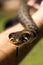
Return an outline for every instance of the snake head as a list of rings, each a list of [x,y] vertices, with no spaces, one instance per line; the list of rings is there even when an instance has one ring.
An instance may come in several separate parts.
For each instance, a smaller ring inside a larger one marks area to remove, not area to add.
[[[30,32],[26,31],[22,30],[24,31],[14,32],[13,32],[9,34],[9,38],[12,43],[16,45],[20,45],[30,41],[31,37],[31,36]]]

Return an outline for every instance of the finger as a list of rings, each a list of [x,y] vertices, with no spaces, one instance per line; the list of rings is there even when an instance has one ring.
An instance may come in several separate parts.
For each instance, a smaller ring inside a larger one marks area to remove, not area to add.
[[[36,0],[31,0],[27,2],[27,5],[29,5],[35,8],[35,9],[39,9],[40,7],[40,6],[37,2],[36,4]]]

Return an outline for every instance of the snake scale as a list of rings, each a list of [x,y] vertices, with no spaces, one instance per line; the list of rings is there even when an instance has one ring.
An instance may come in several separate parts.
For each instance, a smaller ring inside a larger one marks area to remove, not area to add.
[[[38,29],[32,18],[30,14],[30,9],[33,7],[26,5],[28,4],[26,4],[28,0],[22,0],[22,3],[18,12],[18,15],[17,15],[20,22],[21,22],[25,29],[21,31],[16,32],[12,32],[9,34],[9,38],[12,43],[18,46],[22,44],[29,43],[30,43],[35,39],[38,37],[38,32],[39,34]],[[40,1],[41,3],[41,0]]]

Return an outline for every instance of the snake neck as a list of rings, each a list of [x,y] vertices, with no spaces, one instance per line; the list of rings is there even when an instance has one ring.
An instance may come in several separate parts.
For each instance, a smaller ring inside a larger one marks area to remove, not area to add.
[[[18,17],[20,21],[25,28],[30,31],[33,31],[35,27],[36,30],[36,26],[33,21],[30,15],[30,11],[31,7],[26,5],[27,4],[22,4],[18,12]]]

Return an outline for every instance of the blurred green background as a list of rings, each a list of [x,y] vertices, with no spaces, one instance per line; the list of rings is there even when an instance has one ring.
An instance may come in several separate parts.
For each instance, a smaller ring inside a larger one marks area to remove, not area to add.
[[[43,38],[39,40],[39,41],[32,49],[23,59],[18,65],[43,65]],[[6,22],[7,22],[7,20],[12,18],[16,16],[17,11],[15,10],[11,11],[13,10],[9,11],[6,11],[0,10],[0,32],[4,31],[4,27]]]
[[[7,23],[7,20],[9,20],[14,17],[16,16],[16,11],[2,11],[4,10],[0,11],[0,31],[1,33],[4,29],[5,23]]]

